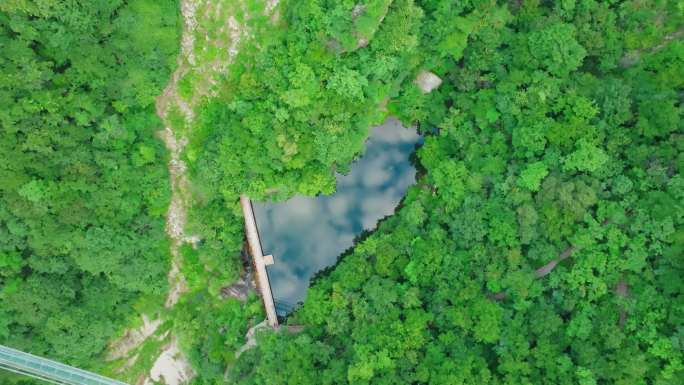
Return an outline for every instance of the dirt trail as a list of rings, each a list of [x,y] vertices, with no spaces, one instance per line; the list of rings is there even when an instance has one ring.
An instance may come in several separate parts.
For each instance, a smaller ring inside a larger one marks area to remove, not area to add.
[[[196,65],[195,51],[195,33],[197,26],[196,13],[198,2],[191,0],[182,0],[181,7],[184,25],[181,41],[181,52],[178,58],[177,67],[165,89],[156,101],[156,110],[164,125],[164,129],[158,132],[158,136],[162,139],[169,152],[168,168],[172,194],[166,218],[166,233],[170,240],[171,267],[168,276],[169,290],[165,303],[165,308],[172,308],[179,300],[180,296],[189,289],[180,269],[181,262],[180,247],[187,242],[194,243],[199,237],[186,235],[187,213],[189,198],[189,184],[186,165],[182,158],[183,151],[189,140],[175,132],[168,115],[175,105],[189,127],[194,118],[193,106],[181,97],[178,90],[179,81]],[[178,348],[175,337],[171,335],[171,343],[165,346],[146,377],[141,378],[138,382],[146,385],[161,381],[169,385],[179,385],[193,378],[195,374],[187,359]]]
[[[192,31],[196,25],[194,18],[194,2],[190,0],[185,0],[180,3],[184,24],[181,43],[181,50],[177,62],[177,67],[163,92],[156,100],[156,112],[166,127],[157,134],[169,150],[170,158],[168,166],[172,195],[167,213],[166,232],[171,241],[171,251],[172,259],[168,279],[170,288],[165,303],[166,308],[172,307],[178,300],[181,294],[187,290],[187,286],[180,272],[179,263],[179,248],[183,244],[186,220],[186,212],[183,200],[183,191],[187,191],[186,167],[181,158],[181,153],[188,139],[177,140],[171,128],[167,117],[171,107],[175,103],[187,121],[194,117],[191,109],[177,94],[178,83],[188,71],[187,59],[192,53],[194,40]],[[140,328],[127,330],[122,337],[111,344],[106,357],[107,361],[111,361],[129,357],[128,361],[121,370],[133,365],[137,359],[137,354],[130,355],[155,333],[162,320],[156,319],[150,321],[147,315],[143,315],[143,324]]]
[[[180,270],[181,262],[180,247],[186,243],[195,244],[201,239],[200,235],[186,234],[187,211],[191,201],[187,167],[182,158],[182,153],[189,140],[182,133],[176,132],[169,117],[172,110],[176,109],[183,118],[186,129],[190,129],[195,118],[194,109],[205,96],[215,96],[219,77],[224,75],[237,54],[240,41],[246,34],[246,27],[238,22],[233,15],[227,15],[222,2],[213,0],[181,0],[181,9],[184,25],[181,41],[181,52],[178,59],[177,68],[164,91],[157,99],[156,110],[164,125],[164,129],[157,133],[168,149],[170,157],[168,166],[172,195],[167,215],[166,232],[171,241],[170,250],[172,262],[168,277],[170,289],[165,304],[167,308],[173,307],[178,301],[181,295],[188,290],[186,282]],[[147,376],[138,382],[146,385],[160,380],[169,385],[179,385],[192,379],[195,375],[186,358],[178,348],[175,336],[171,335],[169,344],[164,347]],[[179,91],[179,83],[186,75],[193,75],[192,96],[184,98]],[[208,48],[220,50],[225,53],[206,61],[204,54]],[[224,23],[216,31],[211,31],[209,26],[217,20]]]
[[[143,325],[136,329],[128,330],[123,337],[110,347],[106,359],[108,362],[127,357],[131,351],[138,347],[141,343],[154,334],[161,323],[159,319],[151,321],[149,319],[146,315],[142,315]]]
[[[171,243],[172,265],[168,276],[170,288],[165,305],[168,309],[176,304],[181,294],[187,291],[187,285],[180,271],[180,247],[185,243],[195,244],[202,238],[198,235],[186,234],[187,212],[190,202],[190,192],[186,165],[182,158],[182,153],[189,140],[179,132],[175,132],[168,115],[176,107],[185,122],[185,127],[191,127],[195,117],[194,109],[205,96],[215,96],[218,76],[224,76],[237,53],[239,44],[246,31],[245,26],[238,23],[232,15],[225,15],[224,2],[209,0],[181,0],[181,9],[184,21],[184,26],[181,41],[181,52],[178,59],[177,68],[163,93],[157,98],[156,111],[166,127],[158,133],[169,151],[170,159],[168,167],[172,191],[172,196],[167,215],[166,231]],[[187,101],[179,91],[179,82],[188,74],[196,75],[192,95]],[[211,60],[203,60],[202,53],[209,48],[223,50],[228,55],[218,55]],[[207,26],[222,18],[224,23],[218,30],[218,35],[209,30]],[[197,39],[198,34],[205,39]],[[216,34],[216,38],[209,37]]]
[[[186,383],[194,377],[194,371],[179,349],[177,341],[173,337],[171,343],[165,347],[162,353],[155,362],[150,372],[150,376],[144,380],[143,385],[152,385],[156,383],[163,383],[167,385],[180,385]]]
[[[220,77],[225,75],[238,52],[240,42],[249,35],[247,27],[239,22],[234,16],[236,10],[247,12],[245,4],[239,0],[232,1],[214,0],[181,0],[181,10],[183,21],[180,52],[177,61],[177,66],[162,94],[156,99],[156,111],[165,127],[156,134],[163,141],[169,152],[168,168],[172,194],[166,218],[166,233],[170,240],[171,267],[168,275],[169,291],[164,305],[167,309],[173,307],[188,287],[181,271],[182,257],[179,250],[186,243],[194,245],[201,240],[201,235],[188,234],[186,229],[188,208],[191,203],[191,194],[186,165],[182,156],[185,147],[188,143],[187,133],[195,119],[195,108],[203,98],[216,95]],[[167,334],[157,338],[170,341],[160,352],[149,373],[138,378],[137,384],[150,384],[156,381],[163,381],[167,384],[179,385],[188,381],[194,376],[191,366],[178,348],[175,336]],[[121,370],[133,365],[137,359],[138,349],[146,340],[154,335],[163,319],[150,320],[145,317],[141,328],[127,331],[121,339],[113,343],[109,349],[108,360],[128,359]],[[182,95],[179,89],[181,83],[187,75],[192,82],[191,95]],[[266,13],[274,15],[278,0],[266,0]],[[183,132],[178,132],[172,123],[172,117],[177,120],[179,116],[184,122]]]
[[[661,43],[649,49],[637,49],[626,53],[620,60],[620,64],[623,68],[627,68],[632,66],[636,64],[640,61],[643,54],[648,53],[654,53],[659,51],[665,48],[672,42],[684,37],[684,29],[680,29],[665,36],[664,37]]]

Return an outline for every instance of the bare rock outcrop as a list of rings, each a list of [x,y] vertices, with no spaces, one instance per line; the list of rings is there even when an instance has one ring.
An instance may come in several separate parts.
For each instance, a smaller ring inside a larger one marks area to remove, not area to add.
[[[415,82],[420,89],[423,94],[427,94],[431,92],[442,84],[442,79],[433,73],[428,71],[423,70],[417,75]]]
[[[249,292],[255,290],[253,283],[249,277],[242,276],[238,281],[231,285],[221,289],[221,294],[222,298],[235,298],[244,303],[248,300]]]

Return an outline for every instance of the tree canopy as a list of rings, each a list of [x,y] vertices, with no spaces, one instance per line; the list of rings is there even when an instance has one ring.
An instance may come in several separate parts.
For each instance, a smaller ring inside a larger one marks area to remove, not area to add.
[[[163,297],[167,289],[166,274],[169,268],[168,246],[164,230],[164,216],[170,199],[165,150],[153,133],[162,127],[154,108],[155,97],[160,94],[174,65],[179,43],[179,15],[177,1],[11,1],[0,4],[0,119],[0,329],[0,343],[88,368],[120,329],[124,321],[133,315],[135,303],[144,296]]]
[[[641,384],[684,384],[684,225],[684,56],[682,3],[676,0],[453,1],[439,0],[286,0],[279,4],[275,16],[266,14],[264,1],[245,1],[248,14],[235,15],[248,31],[226,73],[194,109],[195,120],[184,122],[189,143],[183,155],[191,174],[189,227],[202,241],[182,249],[181,268],[191,290],[180,301],[171,319],[181,347],[197,370],[196,384],[511,384]],[[163,220],[170,197],[164,148],[154,134],[161,126],[153,107],[175,63],[179,42],[179,13],[177,1],[8,1],[0,5],[0,198],[0,343],[88,367],[140,304],[159,303],[165,292],[169,258]],[[222,286],[244,272],[239,257],[243,239],[237,196],[281,200],[296,194],[333,194],[336,172],[345,172],[362,151],[370,128],[392,115],[417,126],[426,139],[416,154],[420,177],[394,214],[312,282],[306,301],[286,321],[305,328],[299,333],[259,332],[257,347],[234,357],[247,329],[263,316],[258,298],[222,299]],[[414,79],[427,70],[444,80],[438,89],[424,94]],[[191,95],[194,73],[179,82],[180,93]]]
[[[287,322],[306,326],[301,334],[262,334],[257,348],[244,353],[230,372],[230,380],[239,384],[667,384],[683,383],[684,357],[681,348],[684,301],[681,282],[684,221],[682,88],[684,80],[684,44],[676,39],[684,20],[676,2],[602,2],[583,0],[566,2],[428,1],[394,1],[366,47],[330,43],[337,33],[326,19],[353,14],[353,3],[339,16],[339,5],[312,1],[283,4],[289,43],[282,50],[307,45],[306,53],[335,64],[330,75],[317,78],[320,91],[334,89],[340,98],[332,108],[324,97],[308,99],[306,111],[344,107],[350,118],[341,135],[355,135],[355,122],[373,123],[374,110],[345,107],[344,100],[358,100],[352,82],[361,88],[376,108],[386,108],[408,123],[417,123],[427,137],[418,153],[422,176],[399,210],[333,268],[314,281],[304,304]],[[288,145],[299,152],[308,147],[299,145],[324,132],[324,125],[312,120],[291,144],[272,139],[278,147],[261,155],[286,154]],[[428,69],[446,80],[438,90],[424,96],[412,82],[419,69]],[[247,183],[262,192],[279,184],[245,162],[242,170],[251,172]],[[386,63],[389,52],[400,57],[399,77],[367,72]],[[327,10],[304,21],[290,11],[306,8]],[[242,145],[216,141],[218,149]],[[287,174],[289,157],[284,159],[282,175]],[[247,151],[233,151],[234,157],[242,157]],[[239,95],[242,89],[230,89],[231,95]],[[272,108],[286,102],[273,99]],[[343,150],[337,145],[324,153]],[[235,135],[231,124],[226,135]]]

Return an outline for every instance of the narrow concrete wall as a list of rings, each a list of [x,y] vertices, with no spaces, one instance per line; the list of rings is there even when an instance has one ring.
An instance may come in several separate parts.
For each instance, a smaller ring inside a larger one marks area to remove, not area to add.
[[[242,207],[245,223],[245,230],[246,236],[255,267],[258,285],[265,308],[269,325],[274,328],[278,328],[279,325],[269,280],[266,269],[266,264],[257,230],[255,218],[251,202],[247,196],[243,194],[240,198],[240,202]]]

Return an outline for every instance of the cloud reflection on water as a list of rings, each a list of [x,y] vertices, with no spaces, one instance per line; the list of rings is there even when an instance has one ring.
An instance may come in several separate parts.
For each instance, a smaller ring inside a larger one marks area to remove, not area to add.
[[[335,263],[339,255],[353,245],[353,240],[364,230],[373,230],[380,219],[392,213],[410,185],[415,182],[415,171],[408,158],[421,138],[414,129],[406,129],[395,119],[388,119],[384,124],[373,129],[364,155],[352,165],[348,175],[337,175],[337,190],[333,195],[314,197],[295,196],[287,201],[279,203],[263,202],[253,202],[264,253],[274,255],[275,264],[267,267],[274,297],[278,301],[292,305],[304,300],[310,279],[317,272]]]

